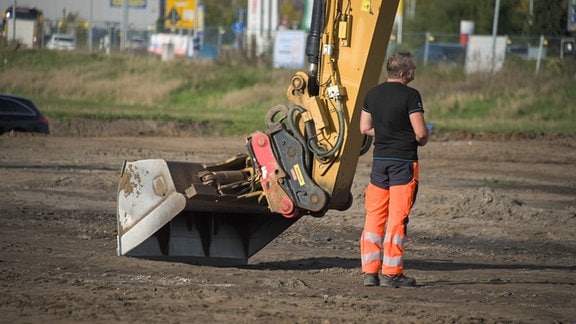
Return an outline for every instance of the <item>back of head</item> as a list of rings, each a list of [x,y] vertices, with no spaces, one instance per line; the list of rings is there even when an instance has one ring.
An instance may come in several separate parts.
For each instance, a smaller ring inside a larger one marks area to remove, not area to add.
[[[389,78],[398,78],[402,72],[406,73],[413,68],[414,68],[414,64],[412,60],[411,54],[408,52],[396,52],[391,55],[388,59],[387,64],[387,72]]]

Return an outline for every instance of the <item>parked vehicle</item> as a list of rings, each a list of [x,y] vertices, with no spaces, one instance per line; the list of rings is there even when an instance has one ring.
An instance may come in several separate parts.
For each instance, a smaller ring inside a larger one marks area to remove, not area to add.
[[[49,123],[36,106],[31,100],[17,96],[4,94],[0,94],[0,134],[10,131],[35,132],[48,134],[50,131]]]
[[[461,45],[458,43],[428,43],[428,48],[426,51],[426,45],[422,45],[422,46],[415,55],[415,59],[420,62],[427,61],[428,64],[442,64],[463,65],[465,60],[466,54],[466,47]]]
[[[147,50],[148,43],[146,39],[144,38],[138,37],[134,37],[129,40],[128,45],[128,49],[132,51],[133,52],[140,52],[145,53]]]
[[[76,48],[76,41],[74,35],[66,34],[53,34],[47,43],[46,47],[47,49],[58,50],[75,50]]]
[[[38,48],[41,43],[40,41],[44,24],[44,16],[42,11],[35,8],[23,7],[16,7],[14,11],[12,6],[6,9],[3,13],[1,23],[3,27],[3,35],[7,37],[8,41],[16,41],[26,47],[31,48]]]

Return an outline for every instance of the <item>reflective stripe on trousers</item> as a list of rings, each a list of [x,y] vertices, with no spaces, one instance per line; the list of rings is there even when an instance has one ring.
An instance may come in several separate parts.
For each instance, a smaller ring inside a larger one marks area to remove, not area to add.
[[[415,199],[418,183],[418,163],[414,162],[414,178],[408,184],[392,186],[387,190],[376,186],[370,183],[367,188],[365,197],[366,219],[360,242],[362,267],[363,273],[376,273],[380,271],[384,274],[391,275],[402,274],[404,265],[402,261],[404,240],[406,235],[406,227],[409,215]]]

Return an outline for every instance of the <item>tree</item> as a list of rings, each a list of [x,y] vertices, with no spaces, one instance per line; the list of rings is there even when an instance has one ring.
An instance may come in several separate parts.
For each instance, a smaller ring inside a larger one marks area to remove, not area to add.
[[[205,0],[201,1],[205,4],[205,22],[206,26],[232,26],[233,23],[238,20],[237,14],[238,10],[242,8],[246,8],[246,0],[241,1],[233,0],[228,1],[216,0]]]
[[[205,18],[207,26],[231,26],[234,22],[238,20],[237,14],[240,9],[246,9],[247,4],[247,0],[231,0],[227,1],[219,0],[204,0],[202,1],[205,5]],[[299,21],[302,17],[304,4],[304,0],[278,0],[280,13],[281,16],[286,15],[290,21]]]
[[[458,0],[418,0],[415,18],[406,22],[405,29],[411,32],[460,33],[460,20],[470,20],[475,22],[475,34],[492,34],[494,9],[496,0],[480,1]],[[498,35],[537,35],[560,36],[566,34],[566,16],[567,0],[500,0]],[[530,1],[534,4],[533,16],[530,16]]]
[[[568,35],[567,28],[567,16],[568,0],[550,0],[546,1],[540,0],[538,1],[534,0],[534,10],[535,14],[534,16],[533,33],[537,35],[558,36],[564,36]]]

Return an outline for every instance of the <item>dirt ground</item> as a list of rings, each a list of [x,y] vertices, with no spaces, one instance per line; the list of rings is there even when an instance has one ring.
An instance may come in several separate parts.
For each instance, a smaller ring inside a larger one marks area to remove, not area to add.
[[[367,288],[362,286],[359,256],[359,238],[363,223],[363,193],[370,166],[370,155],[361,156],[352,190],[356,203],[346,212],[330,212],[323,218],[305,217],[249,260],[249,265],[240,267],[211,267],[116,256],[116,193],[122,161],[149,158],[202,162],[216,162],[244,151],[244,137],[204,137],[185,132],[165,133],[159,125],[83,125],[75,127],[57,124],[53,135],[7,134],[0,136],[0,317],[1,323],[126,322],[188,323],[192,322],[263,323],[576,323],[576,143],[573,138],[506,138],[435,136],[421,151],[421,185],[418,200],[411,215],[405,254],[405,271],[419,281],[415,288]]]

